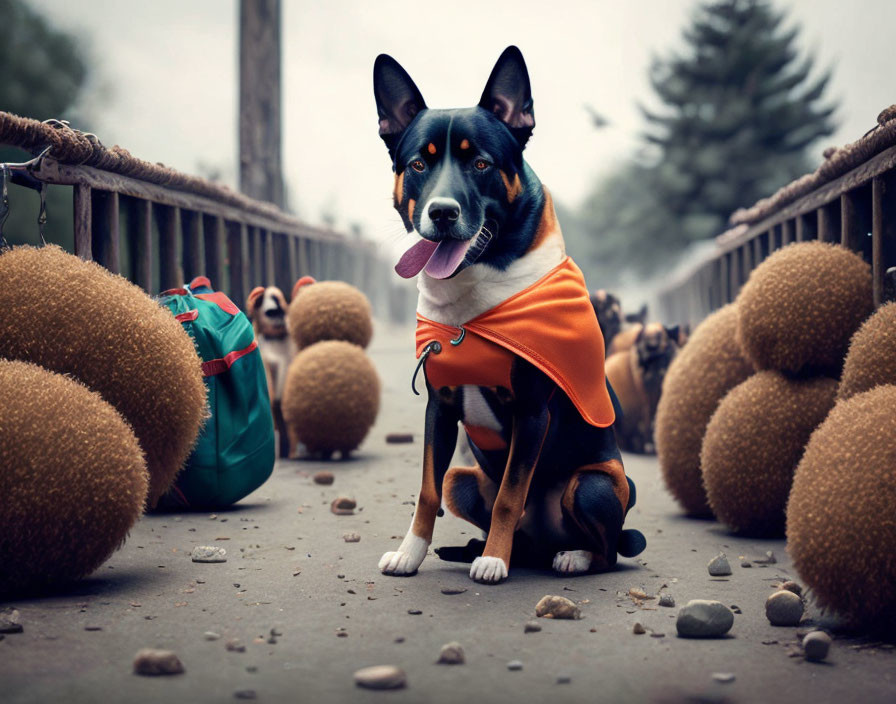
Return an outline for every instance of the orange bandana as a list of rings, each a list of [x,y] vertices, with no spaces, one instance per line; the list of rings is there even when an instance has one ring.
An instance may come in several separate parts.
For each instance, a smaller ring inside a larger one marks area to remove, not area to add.
[[[567,256],[562,262],[535,283],[467,322],[460,328],[440,324],[417,314],[416,353],[418,359],[430,342],[438,341],[442,351],[430,353],[426,359],[425,372],[428,382],[437,389],[443,386],[473,385],[511,389],[510,374],[514,356],[519,356],[536,366],[556,383],[567,395],[587,422],[596,427],[608,427],[614,422],[615,414],[607,388],[604,367],[604,342],[581,271]]]

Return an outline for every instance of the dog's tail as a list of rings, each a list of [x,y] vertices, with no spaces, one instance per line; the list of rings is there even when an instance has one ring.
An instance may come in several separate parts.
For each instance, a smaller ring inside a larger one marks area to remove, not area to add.
[[[629,558],[639,555],[646,547],[646,538],[641,532],[635,529],[626,529],[621,532],[617,546],[617,552],[624,557]]]

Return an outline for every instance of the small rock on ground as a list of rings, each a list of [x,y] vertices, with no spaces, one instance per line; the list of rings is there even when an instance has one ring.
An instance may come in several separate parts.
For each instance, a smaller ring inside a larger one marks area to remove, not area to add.
[[[195,546],[191,553],[191,558],[193,562],[202,563],[221,563],[227,561],[225,548],[212,546]]]
[[[752,560],[757,564],[763,565],[776,564],[777,562],[776,557],[773,551],[766,551],[765,557]]]
[[[807,634],[802,641],[803,648],[806,659],[812,661],[822,661],[827,657],[832,640],[830,636],[823,631],[814,631]]]
[[[800,596],[802,595],[802,587],[796,581],[789,580],[782,583],[777,588],[790,591]]]
[[[675,602],[674,597],[670,594],[662,594],[659,599],[658,605],[664,607],[675,607]]]
[[[540,600],[536,606],[536,616],[540,617],[558,619],[581,619],[581,614],[579,608],[574,602],[562,596],[546,595]]]
[[[405,687],[407,683],[407,678],[405,672],[396,666],[388,665],[378,665],[359,669],[354,674],[354,678],[356,685],[363,688],[380,690],[397,689]]]
[[[525,624],[524,629],[524,633],[540,632],[542,629],[541,625],[536,622],[529,621]]]
[[[727,576],[732,574],[731,568],[726,556],[725,553],[721,553],[708,562],[708,571],[711,576]]]
[[[360,542],[361,538],[360,534],[354,532],[343,534],[343,538],[346,543],[355,543]]]
[[[718,682],[725,683],[729,683],[735,681],[736,677],[733,673],[721,672],[717,672],[712,674],[712,679]]]
[[[511,671],[519,671],[523,669],[523,663],[518,660],[514,660],[507,663],[507,669]]]
[[[238,639],[229,639],[225,644],[226,650],[233,652],[245,652],[246,648]]]
[[[133,662],[134,673],[142,675],[171,675],[183,673],[184,667],[176,654],[172,651],[146,648],[137,652]]]
[[[335,479],[335,475],[331,472],[327,471],[319,471],[313,475],[313,479],[314,483],[321,485],[332,485]]]
[[[799,596],[788,590],[779,590],[770,595],[766,602],[766,616],[771,624],[777,626],[794,626],[798,625],[803,615],[804,607],[802,600]]]
[[[394,432],[386,434],[386,440],[387,444],[404,444],[413,442],[413,433],[402,433]]]
[[[234,692],[234,698],[242,700],[253,700],[257,699],[257,694],[255,690],[247,689],[245,690],[238,690]]]
[[[728,632],[734,623],[734,615],[729,608],[717,600],[690,600],[685,606],[681,608],[677,616],[676,625],[679,636],[685,637],[704,638],[719,637]]]
[[[639,635],[646,633],[646,629],[644,627],[640,622],[636,622],[633,627],[632,632]]]
[[[356,501],[354,499],[347,497],[337,497],[331,504],[331,512],[337,515],[352,515],[357,505]]]
[[[416,609],[410,609],[406,612],[410,615],[422,615],[422,610]]]
[[[20,620],[20,615],[18,610],[13,608],[0,609],[0,633],[20,633],[24,630]]]
[[[465,663],[465,656],[463,648],[458,642],[451,642],[442,646],[437,664],[443,664],[452,665]]]
[[[204,633],[204,639],[208,641],[213,641],[219,639],[221,636],[217,633],[212,631],[208,631]]]
[[[556,681],[557,684],[567,684],[571,683],[571,676],[567,675],[558,675]]]
[[[467,591],[467,588],[459,587],[445,587],[441,589],[441,593],[445,595],[456,595],[461,594]]]

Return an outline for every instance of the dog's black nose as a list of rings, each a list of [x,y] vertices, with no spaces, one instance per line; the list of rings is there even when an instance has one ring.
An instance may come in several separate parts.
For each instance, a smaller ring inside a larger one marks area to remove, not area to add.
[[[456,222],[460,214],[460,205],[454,198],[448,198],[442,197],[431,199],[428,209],[428,214],[434,225],[440,229],[444,229]]]

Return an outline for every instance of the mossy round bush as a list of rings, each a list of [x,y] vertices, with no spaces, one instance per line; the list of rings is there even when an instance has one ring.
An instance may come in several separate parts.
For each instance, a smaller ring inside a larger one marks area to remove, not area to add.
[[[143,453],[133,432],[117,410],[94,392],[72,379],[25,362],[0,360],[0,527],[0,594],[39,591],[91,574],[122,543],[143,510],[147,495],[148,477]]]
[[[371,306],[366,296],[354,286],[340,281],[323,281],[302,286],[290,304],[287,316],[287,324],[293,339],[299,350],[325,340],[342,340],[366,348],[372,336]]]
[[[839,245],[812,241],[792,244],[773,253],[753,271],[737,298],[738,316],[737,337],[745,355],[757,369],[771,369],[796,374],[822,373],[838,377],[851,336],[873,310],[871,268],[860,256]]]
[[[896,301],[880,307],[874,314],[865,321],[852,337],[842,373],[838,395],[838,399],[845,399],[883,384],[896,384]]]
[[[813,434],[795,474],[787,509],[787,547],[799,576],[810,588],[819,607],[839,613],[854,624],[891,632],[896,625],[896,521],[894,515],[896,494],[896,386],[882,385],[839,402]]]
[[[131,425],[143,449],[150,475],[149,507],[153,507],[174,480],[194,444],[206,412],[206,393],[199,359],[191,339],[171,313],[134,284],[92,262],[85,261],[53,245],[40,248],[22,246],[0,255],[0,357],[29,361],[55,372],[72,375],[113,405]]]
[[[733,389],[723,398],[708,424],[702,445],[701,462],[704,483],[709,503],[715,516],[733,531],[752,536],[778,536],[784,533],[786,504],[795,469],[812,432],[823,420],[833,405],[837,387],[837,381],[826,377],[791,379],[778,372],[764,371],[754,375]]]
[[[709,515],[710,511],[702,481],[700,462],[701,445],[707,424],[723,396],[732,388],[753,374],[753,369],[743,356],[735,340],[737,313],[735,305],[728,305],[709,316],[696,328],[687,343],[676,355],[666,373],[657,410],[655,436],[657,453],[666,487],[689,515]]]
[[[357,448],[365,438],[378,414],[380,399],[380,381],[374,366],[360,347],[345,341],[323,341],[315,344],[301,351],[289,366],[282,404],[284,418],[294,436],[312,453],[330,454],[336,450],[346,454]]]

